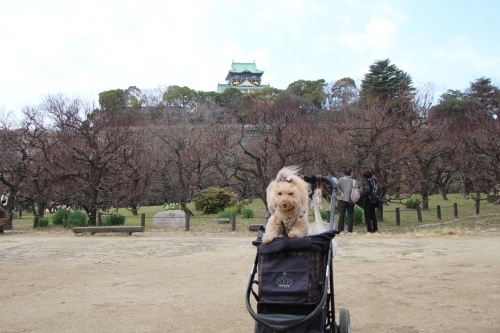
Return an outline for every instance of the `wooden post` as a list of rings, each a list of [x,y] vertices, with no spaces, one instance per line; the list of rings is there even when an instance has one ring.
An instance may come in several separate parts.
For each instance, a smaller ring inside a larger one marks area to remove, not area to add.
[[[103,213],[99,212],[97,214],[97,226],[102,226],[102,214]]]
[[[66,212],[63,216],[63,227],[66,228],[66,222],[68,218],[68,216]]]
[[[457,218],[458,218],[458,204],[456,203],[454,203],[454,217]]]
[[[185,231],[189,231],[190,225],[189,226],[190,222],[190,215],[189,213],[185,213]]]
[[[141,215],[141,226],[144,227],[145,227],[145,215],[143,212]]]
[[[480,200],[478,196],[476,199],[476,215],[479,215],[480,213]]]
[[[441,209],[440,205],[437,205],[437,217],[440,221],[441,219]]]
[[[400,226],[400,209],[398,206],[396,209],[396,226]]]
[[[34,219],[33,228],[33,229],[37,228],[38,224],[38,215],[35,215]]]
[[[21,206],[18,206],[19,216],[20,219],[22,216],[22,210]]]
[[[417,208],[417,214],[418,222],[422,222],[422,215],[421,208],[419,205]]]
[[[236,221],[236,215],[237,214],[233,213],[231,215],[231,225],[232,231],[235,231]]]
[[[10,224],[12,225],[13,223],[12,224],[13,219],[13,215],[12,211],[9,215]]]

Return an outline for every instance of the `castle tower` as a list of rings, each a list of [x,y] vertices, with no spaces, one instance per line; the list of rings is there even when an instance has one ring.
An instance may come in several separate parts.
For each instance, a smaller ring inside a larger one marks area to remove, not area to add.
[[[261,84],[262,74],[263,76],[264,71],[258,70],[255,63],[250,63],[232,62],[231,70],[229,70],[225,80],[226,80],[227,84],[219,84],[217,90],[218,93],[221,93],[228,88],[235,88],[239,90],[243,93],[249,93],[257,91],[270,86]]]

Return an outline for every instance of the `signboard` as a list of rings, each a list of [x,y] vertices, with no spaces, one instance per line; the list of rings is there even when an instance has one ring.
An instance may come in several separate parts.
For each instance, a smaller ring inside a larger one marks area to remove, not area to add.
[[[230,220],[230,218],[212,218],[212,221],[217,222],[229,222]]]

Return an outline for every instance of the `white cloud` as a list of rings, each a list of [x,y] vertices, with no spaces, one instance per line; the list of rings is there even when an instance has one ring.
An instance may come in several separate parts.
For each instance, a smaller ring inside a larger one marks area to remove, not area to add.
[[[467,37],[461,36],[453,39],[450,44],[442,47],[436,52],[436,57],[445,59],[453,62],[465,60],[471,60],[479,55],[477,53],[474,49],[467,41]]]
[[[232,60],[256,62],[258,68],[266,71],[263,80],[281,89],[297,79],[317,79],[334,80],[347,76],[359,80],[375,60],[389,58],[400,68],[423,81],[452,82],[464,81],[461,77],[487,75],[500,72],[500,58],[497,45],[493,43],[497,22],[488,22],[488,30],[476,23],[466,27],[456,19],[436,22],[428,19],[425,8],[413,6],[391,0],[340,0],[255,0],[251,2],[228,0],[144,0],[139,2],[130,0],[36,0],[0,1],[0,44],[5,52],[0,52],[0,105],[23,101],[35,102],[46,93],[90,91],[96,95],[100,91],[137,85],[141,90],[169,84],[184,85],[197,90],[215,90],[218,82],[223,82]],[[449,38],[449,31],[469,37]]]
[[[478,51],[475,47],[471,45],[467,36],[457,36],[451,40],[445,45],[437,49],[434,55],[436,59],[439,59],[452,64],[455,66],[474,69],[476,72],[483,73],[487,76],[491,76],[491,72],[498,72],[500,69],[500,56],[496,55],[487,55],[482,52]]]
[[[392,20],[399,22],[407,22],[411,21],[411,18],[393,6],[390,5],[386,2],[384,2],[380,4],[372,4],[372,12],[374,16],[383,16],[391,19]]]
[[[336,41],[334,37],[327,35],[320,35],[320,36],[313,38],[312,42],[313,46],[313,49],[318,52],[333,53],[334,53],[336,48],[335,47]]]
[[[381,18],[373,18],[367,24],[363,32],[345,32],[338,37],[340,43],[351,51],[357,53],[362,53],[369,52],[375,57],[387,55],[394,43],[397,31],[397,27],[395,23]]]

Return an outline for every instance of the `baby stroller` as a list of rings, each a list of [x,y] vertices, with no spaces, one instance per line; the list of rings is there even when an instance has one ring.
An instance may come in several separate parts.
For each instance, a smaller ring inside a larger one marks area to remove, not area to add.
[[[336,252],[336,242],[334,238],[338,231],[334,229],[333,220],[337,190],[336,179],[326,176],[300,176],[310,183],[313,189],[325,185],[332,190],[329,224],[324,223],[327,230],[315,235],[297,238],[280,237],[267,244],[261,242],[270,213],[266,216],[264,226],[259,229],[257,238],[253,243],[257,248],[257,253],[251,273],[246,293],[246,305],[249,312],[255,321],[254,333],[282,333],[286,332],[295,333],[303,332],[314,333],[350,333],[350,317],[348,309],[340,309],[338,325],[335,320],[334,293],[332,259]],[[252,307],[250,298],[252,294],[256,302],[256,312]],[[254,285],[258,290],[254,291]]]

